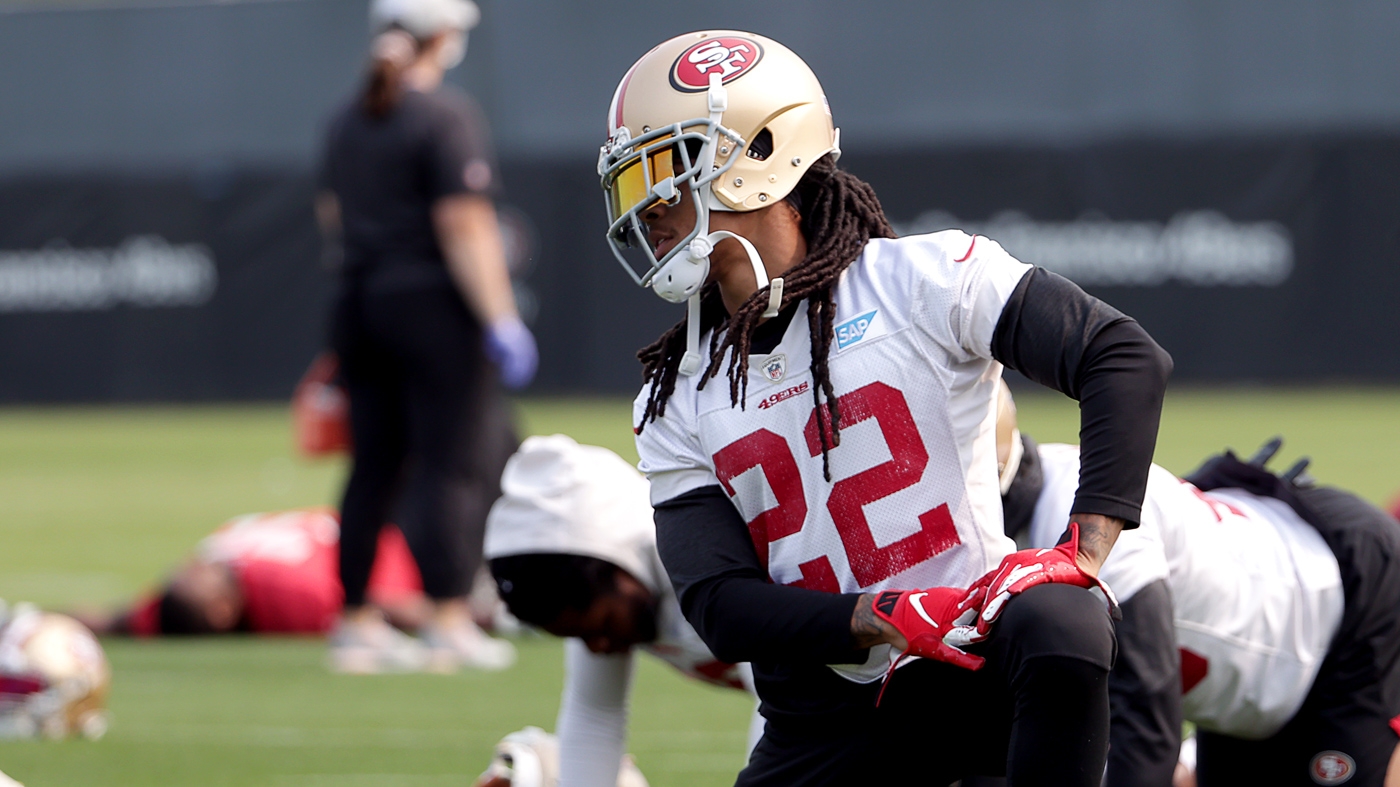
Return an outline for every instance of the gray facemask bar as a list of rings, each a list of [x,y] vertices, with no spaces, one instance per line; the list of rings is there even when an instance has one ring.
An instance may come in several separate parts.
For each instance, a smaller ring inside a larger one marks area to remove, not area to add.
[[[659,148],[675,145],[687,169],[661,182],[652,188],[651,196],[672,205],[681,193],[680,184],[690,180],[690,195],[695,204],[697,219],[695,229],[658,260],[646,237],[640,214],[654,203],[650,199],[629,207],[608,227],[607,238],[615,257],[637,285],[645,287],[650,285],[657,272],[676,256],[688,249],[690,242],[699,236],[707,223],[709,206],[705,187],[722,176],[737,160],[746,144],[742,137],[707,118],[696,118],[651,131],[627,142],[625,155],[615,159],[616,151],[603,150],[600,156],[599,169],[604,189],[605,209],[610,215],[612,210],[610,182],[613,175],[632,160],[640,158],[639,166],[650,167],[650,154]],[[623,253],[623,238],[629,235],[641,240],[640,249],[651,269],[640,275],[630,265]],[[714,168],[715,146],[721,137],[734,146],[734,152],[722,166]],[[703,144],[697,160],[692,161],[684,141],[698,140]],[[704,129],[687,131],[698,126]]]

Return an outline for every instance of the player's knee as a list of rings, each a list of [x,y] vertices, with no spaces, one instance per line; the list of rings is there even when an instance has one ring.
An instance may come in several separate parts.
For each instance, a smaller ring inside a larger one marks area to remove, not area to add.
[[[1061,584],[1047,584],[1032,588],[1009,601],[997,624],[997,636],[1008,638],[1022,658],[1050,655],[1076,657],[1110,670],[1117,650],[1114,630],[1103,601],[1098,595],[1074,586]]]

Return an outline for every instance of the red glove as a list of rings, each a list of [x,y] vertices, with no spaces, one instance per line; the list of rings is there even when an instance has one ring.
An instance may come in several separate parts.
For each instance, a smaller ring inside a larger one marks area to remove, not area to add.
[[[975,610],[970,602],[973,598],[968,590],[940,587],[911,591],[885,591],[878,594],[872,605],[877,617],[891,624],[909,642],[905,654],[945,662],[970,670],[980,669],[986,659],[965,652],[957,647],[986,639],[970,625],[957,625],[958,618],[966,615],[968,624]]]
[[[1052,548],[1022,550],[1005,557],[1000,566],[973,583],[968,590],[970,607],[978,610],[976,629],[984,638],[1010,598],[1038,585],[1049,583],[1068,584],[1087,589],[1098,588],[1102,593],[1112,615],[1117,609],[1117,602],[1108,586],[1082,570],[1076,562],[1079,540],[1079,523],[1071,522],[1069,526],[1070,539]]]

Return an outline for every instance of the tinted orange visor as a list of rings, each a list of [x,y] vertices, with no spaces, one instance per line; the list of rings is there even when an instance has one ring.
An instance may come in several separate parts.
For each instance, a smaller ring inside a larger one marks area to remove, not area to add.
[[[673,175],[673,148],[668,144],[650,150],[621,166],[612,178],[609,188],[610,222],[614,222],[632,209],[643,210],[656,201],[652,191],[657,184]]]

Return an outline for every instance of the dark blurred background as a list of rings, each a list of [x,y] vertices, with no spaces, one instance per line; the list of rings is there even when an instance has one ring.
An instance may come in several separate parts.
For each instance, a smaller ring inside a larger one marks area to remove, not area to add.
[[[536,393],[631,392],[640,380],[632,354],[682,312],[632,285],[607,252],[595,164],[610,93],[628,65],[658,41],[693,28],[735,27],[773,36],[806,58],[823,82],[846,149],[842,164],[873,183],[902,232],[961,227],[999,239],[1014,255],[1063,273],[1138,318],[1176,357],[1178,381],[1400,382],[1400,137],[1400,4],[1390,0],[1075,1],[715,2],[700,4],[607,1],[480,0],[484,14],[463,66],[448,77],[472,92],[488,111],[503,171],[505,209],[522,303],[541,342],[542,363]],[[333,279],[324,268],[311,208],[322,123],[362,78],[367,40],[365,3],[355,0],[107,4],[0,0],[0,402],[234,400],[284,398],[321,344]]]

